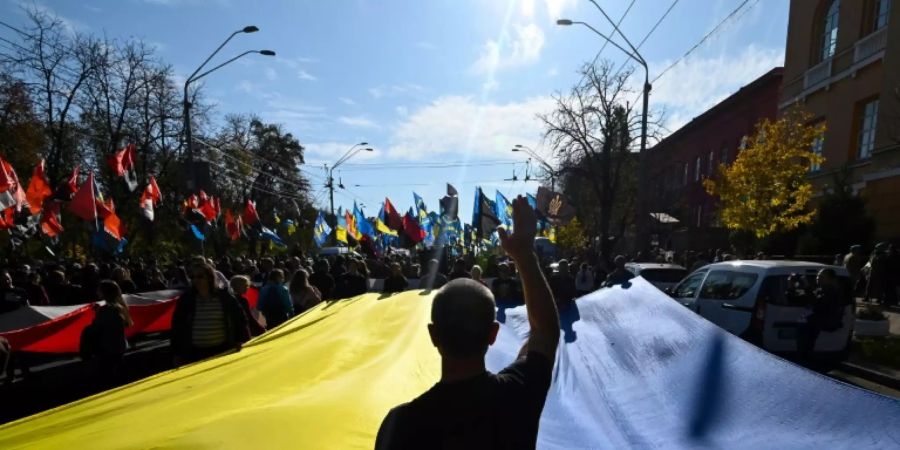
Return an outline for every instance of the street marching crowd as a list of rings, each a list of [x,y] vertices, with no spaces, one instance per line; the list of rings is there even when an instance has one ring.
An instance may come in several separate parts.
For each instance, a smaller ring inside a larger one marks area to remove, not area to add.
[[[498,304],[523,304],[525,296],[516,265],[500,250],[498,228],[513,229],[513,204],[498,192],[492,201],[480,188],[476,189],[472,224],[462,224],[458,216],[458,193],[450,184],[437,212],[429,212],[422,198],[414,193],[415,205],[402,217],[387,198],[377,216],[369,219],[357,207],[330,217],[320,211],[313,230],[315,246],[320,248],[336,242],[346,250],[326,255],[314,250],[307,252],[298,247],[272,256],[234,255],[213,257],[185,254],[165,261],[157,255],[131,255],[124,251],[125,236],[111,199],[104,199],[91,172],[78,187],[78,168],[64,185],[52,190],[39,163],[26,190],[7,161],[0,160],[0,227],[9,231],[12,245],[38,232],[52,238],[62,230],[60,216],[64,204],[69,212],[95,225],[101,241],[114,242],[90,260],[63,259],[39,260],[15,256],[0,263],[0,315],[30,306],[66,306],[101,301],[92,324],[81,333],[81,357],[97,361],[103,376],[114,380],[128,348],[125,332],[132,322],[123,294],[173,289],[182,291],[172,315],[170,334],[173,363],[178,365],[226,352],[320,303],[352,297],[374,290],[391,293],[412,289],[439,289],[453,279],[470,279],[488,289]],[[662,262],[680,264],[691,271],[709,263],[741,258],[722,250],[676,253],[656,249],[631,255],[603,255],[591,245],[565,254],[538,252],[540,266],[560,311],[576,298],[602,287],[623,283],[634,276],[625,268],[626,262]],[[900,254],[894,245],[878,244],[868,257],[861,246],[854,246],[847,255],[837,255],[834,264],[845,266],[855,280],[858,293],[869,300],[895,305],[900,268]],[[220,200],[201,192],[185,200],[182,213],[189,232],[201,236],[209,231],[209,224],[224,217],[225,230],[233,240],[251,233],[276,245],[285,245],[276,232],[263,226],[253,202],[248,200],[241,215],[222,210]],[[536,214],[536,235],[554,239],[554,226],[574,216],[574,208],[559,194],[540,187],[537,193],[520,199]],[[17,368],[27,375],[28,363],[0,335],[0,366],[11,383]],[[110,168],[133,188],[133,147],[126,147],[110,159]],[[151,176],[140,199],[144,216],[150,221],[162,194]],[[257,301],[247,301],[252,291]]]

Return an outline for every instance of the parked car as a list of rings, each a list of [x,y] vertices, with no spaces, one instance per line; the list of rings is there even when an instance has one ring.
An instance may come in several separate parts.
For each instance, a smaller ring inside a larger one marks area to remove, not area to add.
[[[677,285],[687,274],[687,269],[679,265],[658,263],[627,263],[624,268],[636,276],[640,276],[659,289],[664,291]]]
[[[670,295],[685,306],[724,329],[750,341],[773,353],[796,353],[798,329],[801,319],[810,312],[810,307],[801,297],[789,294],[788,278],[793,274],[799,274],[808,290],[816,287],[816,275],[823,268],[830,267],[835,270],[846,301],[841,328],[833,332],[822,332],[816,341],[814,354],[843,357],[848,350],[855,319],[855,311],[849,274],[845,268],[801,261],[780,261],[748,260],[714,263],[696,270],[670,291]]]

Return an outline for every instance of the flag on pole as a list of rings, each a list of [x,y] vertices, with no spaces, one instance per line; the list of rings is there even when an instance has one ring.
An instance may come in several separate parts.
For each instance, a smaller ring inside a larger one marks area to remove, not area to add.
[[[246,203],[242,218],[245,225],[249,226],[253,226],[259,222],[259,216],[256,210],[255,203],[251,200],[248,199]]]
[[[411,208],[403,218],[403,229],[404,233],[411,242],[416,243],[422,242],[426,237],[425,230],[422,229]]]
[[[261,227],[260,236],[261,238],[269,241],[275,245],[279,247],[287,247],[287,244],[273,231],[263,226]]]
[[[495,212],[497,217],[501,224],[511,228],[512,225],[512,208],[511,204],[501,192],[497,189],[495,197]]]
[[[385,203],[383,203],[376,219],[375,227],[377,232],[387,235],[397,237],[398,233],[390,228],[387,224],[387,215],[385,205]],[[402,227],[402,221],[401,224]]]
[[[224,219],[226,232],[229,238],[234,241],[238,240],[241,236],[241,225],[242,219],[240,215],[233,215],[231,209],[226,209]]]
[[[11,207],[16,206],[16,211],[20,211],[23,205],[27,202],[25,193],[21,186],[16,173],[11,164],[2,158],[0,158],[0,210],[4,210]]]
[[[63,201],[71,201],[78,188],[77,182],[79,177],[80,166],[76,166],[68,179],[64,182],[58,185],[53,195],[53,198]]]
[[[154,220],[154,208],[161,200],[161,193],[156,182],[155,178],[151,176],[148,183],[143,192],[140,199],[140,206],[142,214],[151,222]]]
[[[348,210],[344,212],[344,216],[347,226],[346,225],[347,234],[351,237],[358,241],[362,237],[357,227],[355,215]]]
[[[321,211],[319,211],[314,230],[314,240],[317,246],[320,247],[324,246],[332,230],[330,226],[326,222],[324,213]]]
[[[55,200],[52,200],[44,202],[40,220],[41,231],[50,238],[55,238],[64,230],[61,224],[60,218],[61,202]]]
[[[137,188],[137,179],[135,170],[136,148],[134,144],[129,144],[117,151],[106,160],[113,173],[118,177],[124,177],[130,192]]]
[[[402,231],[403,227],[403,219],[394,206],[386,196],[384,204],[384,222],[390,229],[398,231]]]
[[[480,187],[476,187],[475,200],[473,211],[472,227],[473,227],[475,236],[480,239],[489,239],[491,234],[501,223],[497,217],[495,204],[486,197]]]
[[[357,229],[360,235],[375,236],[375,230],[371,223],[367,219],[361,209],[358,208],[354,201],[354,217]]]
[[[45,200],[52,195],[52,191],[49,182],[46,177],[45,172],[45,163],[43,158],[35,167],[26,192],[26,199],[32,215],[38,215],[41,211]]]
[[[72,198],[68,206],[68,210],[80,218],[86,221],[96,221],[98,218],[98,203],[103,204],[101,200],[97,198],[97,193],[92,171],[88,176],[87,180],[80,187]]]

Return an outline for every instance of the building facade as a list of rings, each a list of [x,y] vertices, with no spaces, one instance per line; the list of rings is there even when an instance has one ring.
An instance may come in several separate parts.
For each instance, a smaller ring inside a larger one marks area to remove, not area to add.
[[[638,218],[638,229],[643,230],[644,242],[675,251],[712,249],[727,246],[729,232],[719,225],[717,215],[717,199],[707,193],[702,180],[716,175],[718,166],[732,163],[741,149],[745,138],[752,133],[756,124],[763,118],[775,119],[778,112],[779,89],[782,81],[783,69],[779,67],[769,71],[688,123],[648,150],[642,159],[642,167],[648,181],[640,192],[644,212]]]
[[[813,149],[826,159],[820,166],[811,168],[810,178],[818,198],[835,185],[839,176],[866,200],[868,211],[876,221],[876,238],[880,240],[900,238],[900,4],[891,0],[792,0],[790,4],[789,25],[786,49],[783,86],[778,105],[781,112],[797,105],[812,114],[816,123],[824,123],[826,127],[824,138],[814,144]]]

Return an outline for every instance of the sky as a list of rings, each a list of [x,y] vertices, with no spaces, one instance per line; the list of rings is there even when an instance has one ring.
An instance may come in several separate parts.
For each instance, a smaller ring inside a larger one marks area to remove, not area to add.
[[[526,145],[552,164],[553,152],[542,140],[542,128],[535,116],[552,110],[552,95],[569,90],[579,80],[578,67],[595,57],[605,41],[583,26],[556,26],[559,17],[589,23],[608,36],[613,27],[589,0],[254,0],[109,0],[49,1],[0,0],[0,15],[13,24],[24,24],[23,5],[34,5],[57,14],[74,31],[93,33],[115,39],[138,37],[154,45],[163,60],[171,64],[180,80],[190,74],[231,32],[252,24],[261,31],[236,36],[210,64],[218,63],[246,50],[271,49],[277,56],[249,55],[207,77],[203,89],[220,119],[229,113],[256,113],[268,122],[280,123],[306,147],[306,164],[301,168],[313,185],[312,195],[319,207],[328,210],[324,165],[331,165],[356,143],[366,141],[374,151],[359,153],[333,172],[345,188],[335,190],[335,207],[363,204],[368,215],[375,215],[386,196],[402,211],[413,205],[413,190],[422,196],[430,209],[436,210],[449,182],[460,191],[460,216],[469,221],[475,187],[480,185],[491,198],[497,189],[508,198],[537,190],[538,181],[523,181],[527,172],[538,176],[539,165],[510,150],[516,144]],[[653,84],[649,110],[664,114],[666,130],[673,131],[772,68],[783,64],[789,2],[781,0],[749,0],[744,8],[686,58],[679,59],[745,0],[596,0],[614,21],[623,17],[619,30],[636,46],[674,2],[670,12],[639,49],[653,79],[674,62],[679,62]],[[606,46],[598,58],[620,65],[629,58],[613,46]],[[634,74],[634,86],[640,86],[642,68]],[[11,39],[6,29],[0,35]]]

